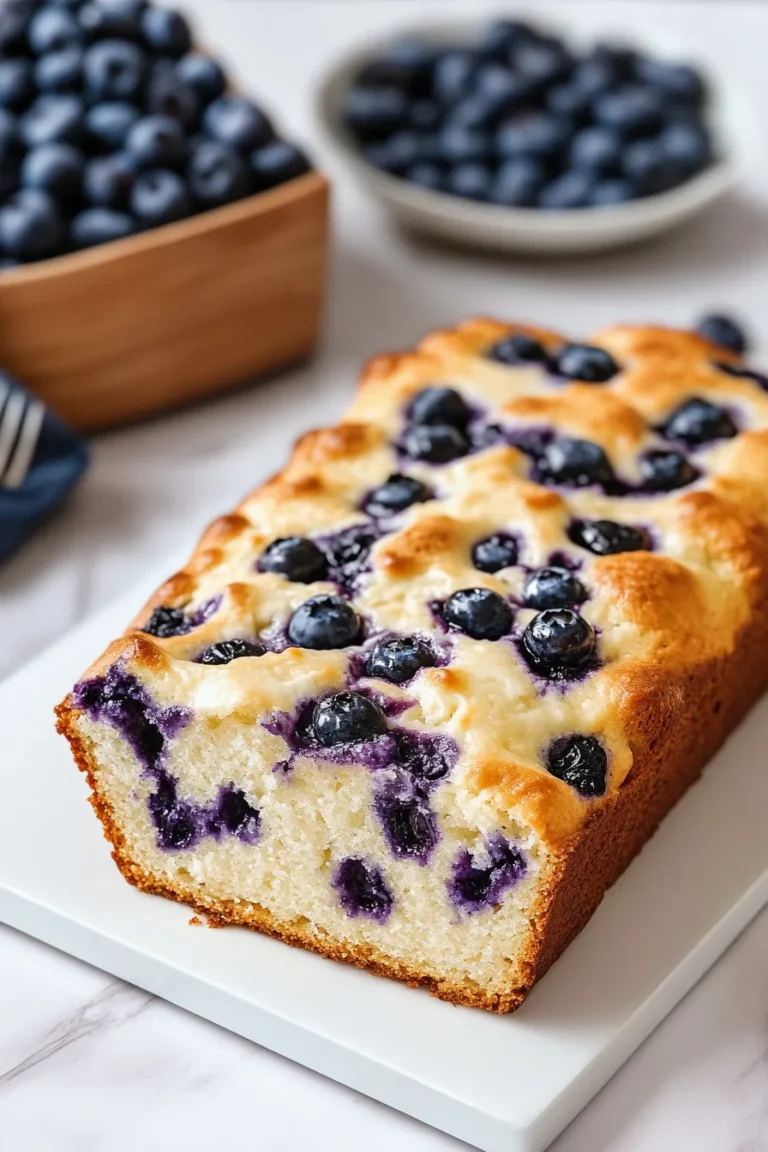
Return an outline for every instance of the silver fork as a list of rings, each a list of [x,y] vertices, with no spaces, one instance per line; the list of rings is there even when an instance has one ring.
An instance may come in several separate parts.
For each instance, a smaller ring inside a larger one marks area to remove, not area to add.
[[[17,489],[24,483],[33,460],[45,414],[45,407],[38,401],[30,398],[21,390],[12,389],[7,382],[0,379],[0,488]]]

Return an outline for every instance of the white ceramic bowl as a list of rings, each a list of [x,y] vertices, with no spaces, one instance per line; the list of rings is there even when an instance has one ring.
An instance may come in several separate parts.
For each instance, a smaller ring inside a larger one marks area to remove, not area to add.
[[[337,61],[322,78],[317,95],[317,115],[325,137],[347,163],[355,179],[401,223],[440,238],[499,251],[539,254],[574,254],[609,249],[658,235],[696,215],[736,185],[760,150],[748,105],[731,83],[694,61],[704,76],[710,91],[708,122],[714,138],[717,162],[682,185],[661,194],[616,206],[556,211],[511,208],[489,205],[422,188],[383,172],[366,161],[343,123],[344,98],[361,66],[381,53],[386,44],[413,37],[440,44],[469,43],[480,27],[475,22],[419,25],[396,31],[385,41],[380,38]],[[600,41],[630,44],[660,58],[691,61],[685,48],[651,36],[629,33],[625,27],[622,31],[600,30]],[[580,36],[577,28],[547,22],[547,29],[578,48],[594,43],[596,36]]]

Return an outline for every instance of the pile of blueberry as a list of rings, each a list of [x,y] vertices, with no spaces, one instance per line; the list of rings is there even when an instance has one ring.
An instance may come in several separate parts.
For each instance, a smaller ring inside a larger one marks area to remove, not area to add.
[[[194,52],[189,25],[178,11],[151,7],[146,0],[4,0],[0,9],[0,259],[6,268],[106,242],[181,219],[273,187],[309,170],[304,152],[278,137],[268,116],[253,101],[227,93],[226,75],[217,60]]]
[[[629,48],[598,44],[585,53],[576,53],[564,43],[520,20],[504,19],[488,24],[473,44],[439,46],[416,39],[397,43],[362,67],[346,96],[345,121],[371,165],[427,189],[507,207],[559,210],[613,205],[666,191],[690,179],[712,162],[714,152],[705,119],[706,90],[702,75],[691,66],[656,59]]]

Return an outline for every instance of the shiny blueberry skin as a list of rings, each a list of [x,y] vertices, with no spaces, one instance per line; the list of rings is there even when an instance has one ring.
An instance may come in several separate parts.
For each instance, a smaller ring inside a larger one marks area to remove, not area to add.
[[[30,23],[27,34],[30,47],[34,55],[39,56],[82,44],[85,39],[84,33],[75,16],[62,8],[45,7],[36,13]]]
[[[615,130],[625,139],[629,140],[658,131],[662,125],[662,101],[654,91],[638,86],[629,86],[616,91],[611,91],[598,98],[593,109],[596,121],[601,125]]]
[[[93,2],[83,4],[78,13],[78,20],[89,41],[102,40],[107,38],[140,42],[141,38],[141,30],[137,15],[126,10],[119,6],[109,5],[93,0]]]
[[[139,47],[127,41],[113,40],[103,40],[86,49],[83,60],[84,87],[91,102],[112,101],[138,101],[146,73],[146,57]]]
[[[397,473],[391,475],[384,483],[370,493],[364,502],[363,509],[368,515],[379,518],[394,515],[417,503],[425,502],[433,498],[434,493],[427,485],[413,477]]]
[[[443,424],[463,429],[469,421],[471,410],[460,393],[453,388],[441,386],[429,386],[418,393],[409,405],[408,416],[413,424]]]
[[[83,52],[80,47],[72,47],[59,51],[50,53],[37,59],[34,71],[34,80],[39,92],[62,92],[77,91],[81,83]]]
[[[658,143],[664,154],[678,169],[686,177],[690,177],[704,168],[711,162],[713,153],[712,142],[708,132],[703,126],[695,124],[673,123],[663,130],[658,138]]]
[[[290,181],[310,171],[311,165],[305,153],[294,144],[281,140],[275,140],[255,150],[250,157],[250,174],[253,191],[262,191]]]
[[[452,426],[444,424],[430,424],[428,425],[414,425],[407,429],[402,439],[401,447],[404,453],[411,458],[432,463],[446,463],[465,455],[469,447],[468,441],[462,432]]]
[[[216,141],[202,140],[194,147],[186,172],[187,184],[195,203],[202,209],[214,208],[235,201],[248,195],[251,187],[247,166],[235,150]]]
[[[608,520],[585,520],[572,522],[568,530],[568,537],[574,543],[598,555],[611,555],[629,551],[643,550],[649,548],[649,541],[646,533],[642,530],[629,525]]]
[[[561,211],[582,208],[588,206],[592,185],[592,179],[589,174],[577,169],[567,171],[544,187],[541,192],[538,199],[538,206],[543,209],[553,211]]]
[[[494,573],[516,564],[518,560],[518,545],[515,539],[507,534],[498,533],[490,536],[476,543],[472,550],[472,558],[474,566],[479,570],[489,573]]]
[[[438,164],[431,162],[418,162],[406,170],[405,177],[409,182],[429,190],[438,191],[444,190],[446,185],[446,179],[444,171]]]
[[[443,606],[443,618],[448,625],[478,640],[497,640],[509,633],[512,623],[513,615],[511,607],[505,599],[497,593],[487,588],[471,588],[457,591],[448,598]]]
[[[728,412],[700,398],[693,398],[682,405],[672,413],[661,430],[666,439],[680,441],[690,446],[698,446],[720,439],[732,438],[739,432]]]
[[[408,130],[401,130],[382,142],[375,142],[364,149],[365,158],[375,166],[392,174],[401,175],[417,161],[428,158],[422,140],[415,132]]]
[[[582,668],[592,659],[596,643],[594,630],[582,616],[570,608],[544,609],[534,617],[525,629],[523,636],[523,647],[526,655],[535,669],[546,674],[552,674],[564,669],[573,670]]]
[[[185,161],[187,148],[186,139],[182,128],[176,120],[167,116],[146,116],[139,120],[129,131],[126,139],[125,150],[139,170],[154,169],[180,169]]]
[[[669,492],[694,482],[700,474],[686,457],[680,453],[669,450],[650,450],[640,458],[640,472],[644,482],[644,487],[651,491]]]
[[[521,157],[503,162],[496,175],[490,197],[493,203],[508,207],[532,207],[536,204],[545,181],[545,173],[541,163],[530,157]]]
[[[442,54],[435,64],[433,79],[433,89],[435,97],[443,104],[450,105],[462,98],[468,90],[477,70],[478,62],[475,54],[465,49],[458,48]]]
[[[409,104],[406,93],[393,89],[380,89],[361,87],[354,87],[347,94],[344,113],[347,124],[361,141],[381,139],[405,126],[408,118]]]
[[[658,140],[641,139],[627,145],[622,155],[622,170],[625,177],[632,182],[633,186],[641,196],[653,195],[666,191],[682,182],[686,174],[678,163],[666,153]]]
[[[351,857],[342,861],[333,876],[332,886],[338,893],[341,906],[350,917],[363,916],[382,924],[389,918],[395,900],[379,868],[356,857]]]
[[[387,731],[386,717],[379,707],[371,700],[359,693],[343,691],[321,700],[315,705],[312,715],[312,728],[316,739],[324,747],[331,747],[340,744],[360,743],[374,739]]]
[[[226,76],[220,64],[212,58],[196,54],[189,54],[179,60],[176,66],[176,72],[180,80],[194,90],[201,104],[207,104],[222,95],[226,87]]]
[[[676,102],[681,102],[695,106],[700,105],[705,95],[705,86],[701,74],[692,67],[649,57],[640,57],[637,61],[635,67],[636,76],[641,82],[661,91],[666,99]]]
[[[489,201],[492,195],[494,179],[492,171],[486,164],[477,162],[468,162],[453,165],[449,170],[446,180],[447,191],[454,195],[462,198],[483,201]]]
[[[573,167],[601,176],[616,175],[620,171],[621,149],[621,141],[618,134],[609,129],[593,126],[582,129],[572,140],[570,152],[571,163]]]
[[[599,741],[593,736],[576,734],[557,738],[546,748],[545,763],[548,772],[571,786],[583,797],[603,796],[606,790],[607,755]]]
[[[154,609],[149,619],[141,630],[146,633],[162,639],[184,634],[190,630],[190,619],[180,608],[162,606]]]
[[[22,117],[20,122],[22,138],[26,147],[30,149],[49,143],[66,143],[80,148],[85,140],[85,132],[82,101],[78,96],[71,94],[46,94],[38,97]]]
[[[192,212],[192,204],[185,184],[178,174],[169,170],[153,169],[140,174],[136,180],[131,194],[130,203],[131,212],[143,226],[152,227],[172,222],[187,217]]]
[[[160,56],[178,58],[184,56],[190,49],[192,41],[189,25],[181,14],[176,10],[147,7],[141,14],[141,26],[143,37],[149,51]]]
[[[748,349],[748,340],[742,327],[730,317],[720,314],[709,314],[702,317],[696,326],[696,332],[711,342],[731,351],[738,355],[743,355]]]
[[[496,136],[496,146],[499,157],[503,160],[530,157],[546,162],[554,161],[563,154],[569,143],[569,125],[560,117],[556,117],[547,113],[531,112],[520,116],[502,125]]]
[[[0,60],[0,106],[16,113],[21,112],[27,108],[36,95],[36,85],[33,73],[33,66],[28,60],[22,59]]]
[[[251,101],[244,98],[232,96],[222,96],[211,103],[204,113],[203,126],[208,135],[222,143],[246,153],[259,148],[274,138],[274,132],[271,122],[262,110]]]
[[[571,608],[584,602],[587,598],[587,592],[580,580],[568,569],[555,566],[550,566],[534,571],[526,581],[523,592],[523,601],[527,607],[539,609]]]
[[[322,595],[312,598],[297,608],[290,618],[287,631],[289,641],[298,647],[317,650],[339,649],[357,644],[361,637],[362,628],[360,619],[350,605],[336,596]]]
[[[104,207],[95,207],[86,209],[74,216],[70,224],[70,238],[73,248],[84,249],[122,239],[132,234],[135,229],[135,222],[127,213]]]
[[[537,340],[523,333],[517,333],[500,341],[491,347],[486,354],[489,358],[505,365],[512,366],[528,363],[547,363],[549,358],[546,350]]]
[[[379,641],[369,652],[365,664],[365,674],[394,683],[401,684],[411,680],[423,667],[433,667],[436,662],[435,654],[427,642],[418,636],[402,636]]]
[[[628,180],[620,178],[600,180],[593,185],[589,194],[588,202],[590,207],[607,207],[625,203],[637,197],[637,191],[634,185]]]
[[[152,65],[146,87],[145,110],[151,115],[168,116],[182,124],[187,132],[192,131],[198,123],[201,110],[201,101],[193,88],[181,80],[173,63],[168,60],[159,60]]]
[[[275,573],[284,576],[290,581],[300,583],[309,583],[327,578],[328,566],[327,557],[311,539],[294,536],[275,540],[268,547],[259,559],[258,565],[259,571]]]
[[[612,467],[602,447],[590,441],[563,437],[553,441],[545,447],[536,464],[537,477],[542,481],[574,487],[583,487],[595,485],[611,486],[615,479]]]
[[[23,262],[48,258],[60,253],[65,245],[65,226],[55,202],[48,194],[37,190],[30,189],[16,195],[0,209],[0,249],[6,255]]]
[[[601,383],[609,381],[620,371],[620,367],[609,353],[602,348],[586,345],[573,344],[563,348],[557,356],[556,369],[559,374],[567,378],[590,383]]]
[[[27,34],[29,19],[33,8],[24,4],[13,6],[6,4],[0,8],[0,53],[4,56],[14,56],[26,54],[29,49]]]
[[[82,194],[84,167],[84,160],[82,154],[70,145],[53,143],[41,146],[28,152],[21,167],[21,185],[28,188],[36,188],[50,194],[61,208],[76,206]]]
[[[373,87],[398,89],[408,93],[412,97],[422,98],[429,90],[433,65],[435,61],[435,50],[430,46],[418,40],[409,40],[398,41],[387,47],[382,55],[365,66],[361,75],[362,82]]]
[[[264,655],[266,650],[263,645],[240,639],[233,639],[218,642],[210,646],[205,650],[200,658],[200,663],[208,666],[228,664],[234,660],[246,657],[256,657]]]
[[[129,102],[107,101],[95,105],[88,110],[85,116],[85,126],[91,141],[97,144],[100,150],[111,151],[122,148],[129,131],[141,115],[139,110]]]
[[[123,153],[114,153],[107,156],[97,157],[87,165],[83,180],[84,196],[89,203],[96,206],[119,210],[124,210],[128,205],[136,174],[133,161]]]

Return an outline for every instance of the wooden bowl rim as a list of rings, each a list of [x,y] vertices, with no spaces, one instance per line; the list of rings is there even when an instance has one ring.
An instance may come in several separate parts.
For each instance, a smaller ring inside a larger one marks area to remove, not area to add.
[[[174,222],[121,239],[112,241],[78,252],[66,254],[19,267],[0,270],[0,294],[4,288],[59,277],[129,257],[134,254],[167,247],[258,215],[264,215],[316,191],[330,190],[330,182],[321,172],[313,170],[266,191],[254,193],[245,198],[223,206],[205,211],[195,216]]]

